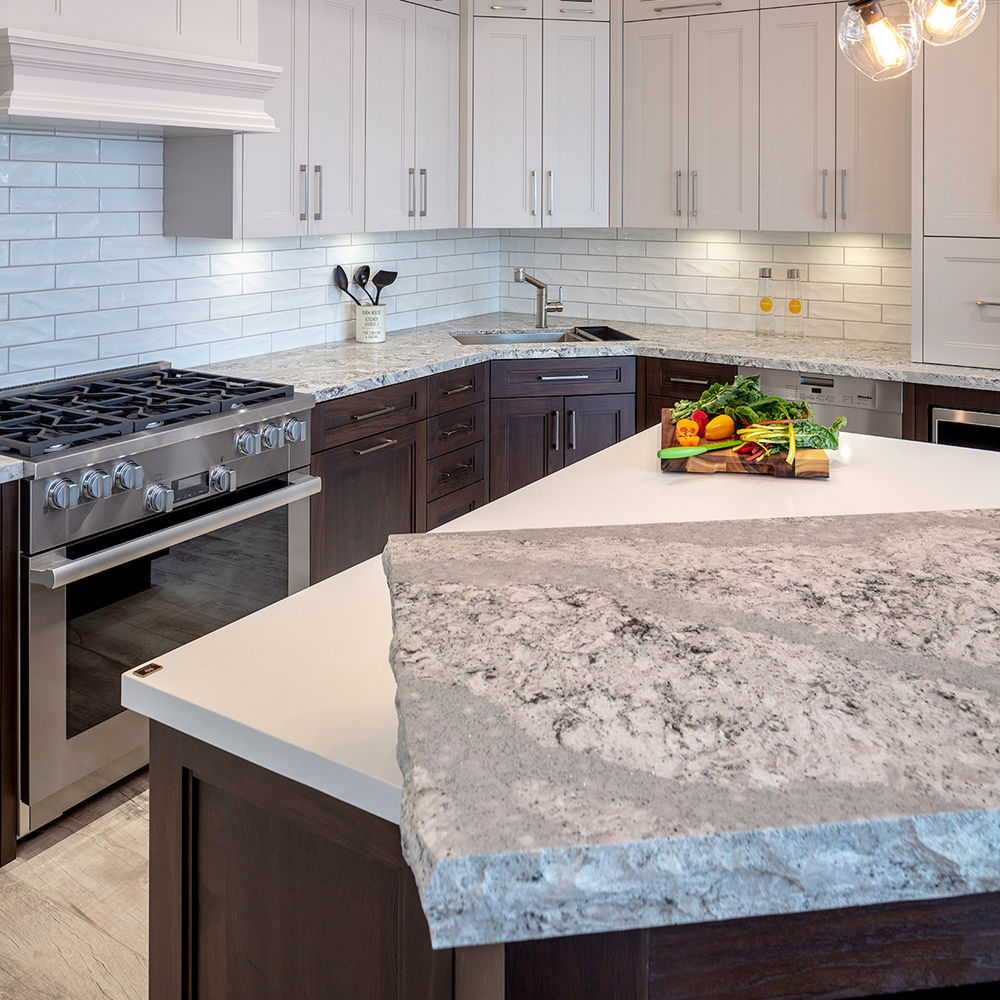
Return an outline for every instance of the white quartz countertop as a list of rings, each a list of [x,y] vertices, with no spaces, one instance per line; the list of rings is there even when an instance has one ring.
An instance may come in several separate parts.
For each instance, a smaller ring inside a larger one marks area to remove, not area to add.
[[[395,684],[388,660],[392,627],[388,592],[380,558],[375,558],[158,659],[164,669],[144,679],[123,675],[123,704],[155,720],[392,821],[399,822],[401,775],[396,759],[397,727]],[[652,428],[452,522],[439,531],[468,531],[723,520],[737,518],[792,517],[996,507],[1000,496],[1000,454],[843,433],[829,481],[776,479],[765,476],[662,474],[656,454],[659,428]]]
[[[234,360],[208,368],[225,374],[291,383],[322,401],[484,361],[537,357],[634,355],[931,384],[1000,390],[1000,370],[916,363],[910,360],[910,345],[822,338],[791,338],[734,331],[620,322],[610,324],[638,340],[603,343],[523,344],[504,346],[462,346],[450,334],[457,332],[491,332],[534,329],[534,317],[511,313],[493,313],[418,327],[390,334],[384,343],[371,345],[345,341]],[[577,325],[591,325],[594,321],[561,317],[550,323],[550,329],[568,330]]]

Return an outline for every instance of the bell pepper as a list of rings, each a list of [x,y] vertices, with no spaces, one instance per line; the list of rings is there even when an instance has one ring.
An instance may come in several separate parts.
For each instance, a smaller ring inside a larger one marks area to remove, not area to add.
[[[711,419],[705,411],[699,409],[692,413],[691,418],[698,426],[698,432],[700,436],[704,436],[706,427]]]
[[[682,419],[677,422],[675,429],[677,445],[683,447],[693,447],[699,445],[701,436],[697,422],[692,419]]]
[[[735,425],[733,419],[727,415],[722,414],[715,417],[708,424],[705,431],[705,436],[709,441],[723,440],[732,437],[735,431]]]

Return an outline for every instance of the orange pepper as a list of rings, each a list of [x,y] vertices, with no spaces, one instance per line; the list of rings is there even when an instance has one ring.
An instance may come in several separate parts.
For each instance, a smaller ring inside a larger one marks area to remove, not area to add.
[[[682,447],[691,447],[698,446],[700,442],[700,432],[698,423],[689,419],[680,419],[676,425],[676,434],[677,444]]]

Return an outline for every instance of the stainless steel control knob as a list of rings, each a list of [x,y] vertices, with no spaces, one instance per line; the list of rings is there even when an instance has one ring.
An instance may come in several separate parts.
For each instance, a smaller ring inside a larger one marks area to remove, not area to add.
[[[212,467],[209,473],[209,484],[212,490],[223,493],[235,491],[237,483],[235,470],[225,466],[220,465]]]
[[[285,443],[285,436],[284,429],[273,424],[266,424],[261,431],[261,443],[263,449],[268,450],[283,447]]]
[[[243,430],[236,433],[235,444],[236,450],[239,455],[246,456],[256,455],[260,453],[261,449],[261,433],[248,430]]]
[[[112,476],[100,469],[86,472],[81,480],[81,490],[83,497],[89,500],[98,500],[105,499],[111,496],[113,483]]]
[[[143,467],[136,462],[125,460],[115,466],[112,473],[115,486],[122,490],[136,490],[142,488],[144,480],[144,474]]]
[[[305,421],[295,418],[289,418],[284,422],[283,427],[284,436],[286,441],[292,443],[298,443],[306,440],[308,426]]]
[[[145,509],[151,513],[165,513],[173,510],[174,500],[174,494],[173,489],[157,484],[149,487],[145,494]]]
[[[79,489],[76,483],[64,478],[60,478],[52,481],[46,489],[46,503],[49,508],[57,510],[66,510],[77,506],[79,502]]]

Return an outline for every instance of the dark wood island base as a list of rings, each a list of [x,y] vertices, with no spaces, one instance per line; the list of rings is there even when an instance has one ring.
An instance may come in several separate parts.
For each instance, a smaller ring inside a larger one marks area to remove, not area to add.
[[[154,722],[151,726],[150,1000],[587,1000],[764,1000],[768,998],[844,998],[965,985],[964,996],[996,995],[996,987],[974,987],[1000,980],[1000,893],[449,950],[433,951],[412,875],[401,855],[398,826]]]

